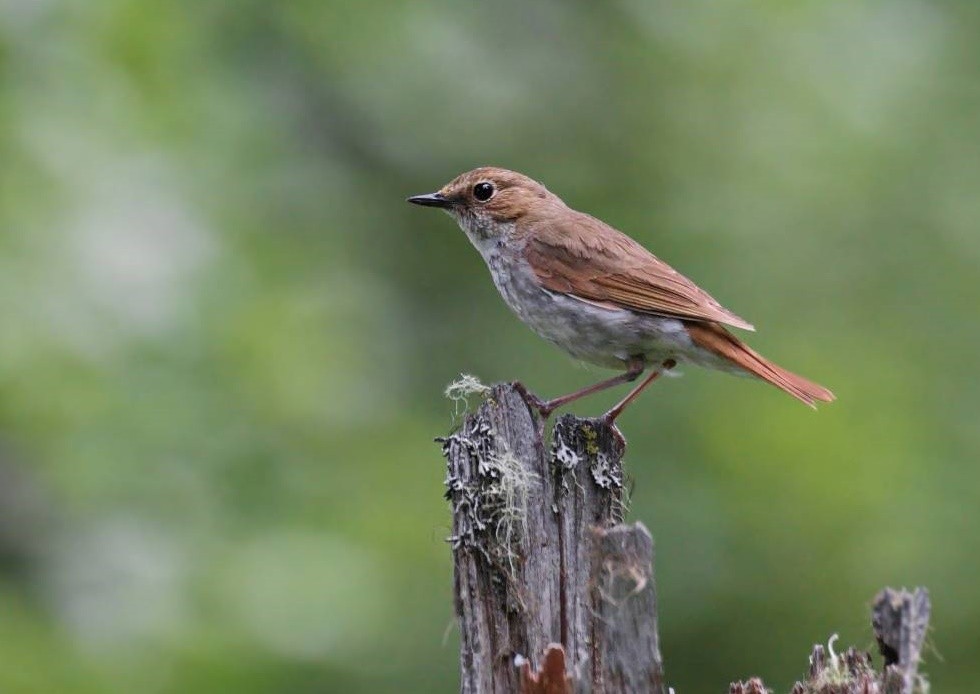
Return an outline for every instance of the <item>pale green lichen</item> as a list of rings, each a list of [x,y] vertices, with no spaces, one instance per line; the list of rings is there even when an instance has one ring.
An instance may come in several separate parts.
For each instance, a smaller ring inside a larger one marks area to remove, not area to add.
[[[481,382],[477,377],[470,374],[460,374],[460,377],[451,383],[445,388],[444,396],[454,403],[454,418],[469,410],[469,398],[474,395],[478,395],[484,397],[490,392],[490,388]]]
[[[598,440],[598,435],[594,428],[584,424],[581,429],[583,435],[585,448],[586,453],[591,457],[595,457],[599,451],[597,440]]]
[[[822,691],[828,688],[840,687],[851,682],[855,674],[847,667],[842,658],[835,653],[833,646],[840,636],[836,633],[829,638],[827,646],[829,657],[826,667],[818,673],[814,681],[807,684],[817,691]]]
[[[487,418],[469,418],[461,430],[444,440],[444,450],[449,458],[446,481],[447,497],[453,506],[455,534],[449,538],[455,550],[464,549],[482,554],[505,582],[514,583],[518,581],[518,569],[523,556],[522,547],[526,535],[530,500],[540,477],[508,449],[494,434]]]
[[[539,477],[508,450],[501,454],[491,457],[485,463],[487,474],[494,480],[486,487],[484,498],[493,522],[497,546],[501,549],[502,559],[507,565],[507,573],[512,580],[516,578],[515,559],[520,556],[515,547],[526,533],[526,522],[528,511],[528,503],[531,492]]]

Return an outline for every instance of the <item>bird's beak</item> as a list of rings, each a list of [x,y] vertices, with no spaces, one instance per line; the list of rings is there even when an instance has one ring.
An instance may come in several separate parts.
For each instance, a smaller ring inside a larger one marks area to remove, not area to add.
[[[436,193],[418,195],[407,198],[408,202],[423,206],[442,208],[446,208],[451,205],[451,201],[437,191]]]

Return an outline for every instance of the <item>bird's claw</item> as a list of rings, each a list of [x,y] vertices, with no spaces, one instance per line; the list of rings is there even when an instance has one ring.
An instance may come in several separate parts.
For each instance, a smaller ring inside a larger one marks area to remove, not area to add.
[[[555,409],[550,402],[545,401],[530,391],[520,381],[515,381],[510,385],[515,389],[525,402],[529,408],[539,413],[543,420],[547,420],[550,415]]]
[[[607,413],[600,417],[599,422],[608,428],[612,436],[623,450],[626,446],[626,440],[618,428],[615,424],[615,416],[610,417],[611,413]]]

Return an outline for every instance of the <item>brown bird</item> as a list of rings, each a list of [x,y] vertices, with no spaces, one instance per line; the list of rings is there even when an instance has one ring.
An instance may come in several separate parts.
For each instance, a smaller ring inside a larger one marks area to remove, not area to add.
[[[603,417],[610,424],[631,401],[663,372],[683,362],[762,379],[812,407],[816,401],[833,401],[831,391],[780,367],[751,349],[723,326],[754,330],[753,325],[721,306],[714,298],[631,238],[594,217],[572,209],[537,181],[516,172],[487,166],[460,175],[437,192],[408,198],[411,203],[443,209],[452,216],[481,254],[503,299],[522,321],[541,336],[582,361],[623,370],[622,374],[561,397],[544,402],[518,384],[527,401],[547,417],[554,409],[582,397],[622,383],[635,381],[648,367],[654,370]]]

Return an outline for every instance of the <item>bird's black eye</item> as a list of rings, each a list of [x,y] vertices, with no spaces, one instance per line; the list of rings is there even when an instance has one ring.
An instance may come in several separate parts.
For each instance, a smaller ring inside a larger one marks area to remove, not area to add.
[[[493,184],[485,181],[475,184],[473,191],[473,196],[479,201],[483,202],[489,200],[493,195],[495,191]]]

